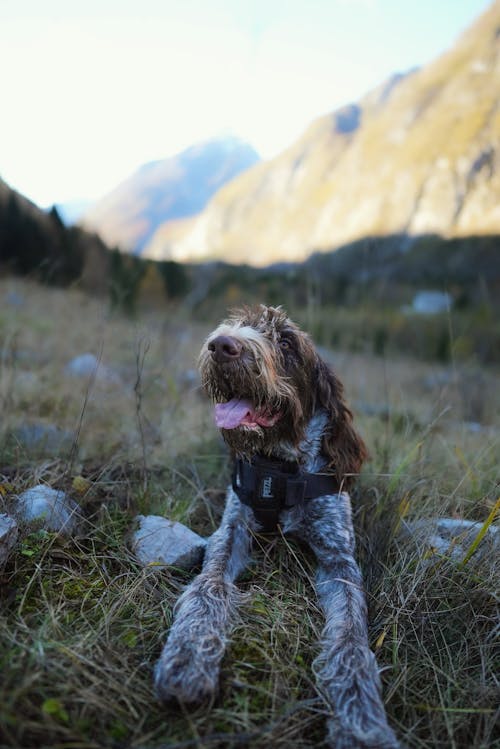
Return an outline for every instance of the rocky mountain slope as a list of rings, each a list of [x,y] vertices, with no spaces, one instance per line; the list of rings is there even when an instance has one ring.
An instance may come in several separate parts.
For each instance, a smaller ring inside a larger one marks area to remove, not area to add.
[[[272,161],[256,165],[223,187],[196,220],[165,233],[162,240],[146,247],[145,253],[158,258],[170,257],[179,260],[200,260],[217,257],[236,263],[249,262],[259,266],[282,260],[301,260],[315,250],[327,250],[366,236],[437,233],[448,237],[500,232],[500,0],[496,1],[458,40],[453,48],[429,65],[401,79],[394,79],[359,102],[315,121],[299,141]]]
[[[152,237],[157,228],[165,221],[194,215],[202,210],[211,196],[226,182],[257,162],[259,157],[249,145],[235,138],[220,138],[192,146],[174,157],[145,164],[115,189],[89,209],[81,221],[82,225],[97,232],[107,243],[139,254]]]

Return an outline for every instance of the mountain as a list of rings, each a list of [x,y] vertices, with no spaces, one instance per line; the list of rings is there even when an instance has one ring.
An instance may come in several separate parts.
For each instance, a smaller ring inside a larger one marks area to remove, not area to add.
[[[235,138],[219,138],[195,145],[171,158],[152,162],[142,166],[114,190],[91,207],[85,214],[81,222],[83,226],[98,232],[106,243],[140,254],[159,226],[167,220],[182,219],[198,213],[204,208],[209,198],[225,183],[257,162],[259,157],[251,146]]]
[[[395,77],[357,103],[317,119],[294,145],[271,161],[258,164],[220,189],[197,219],[170,232],[165,229],[163,247],[155,247],[154,256],[185,260],[224,259],[234,263],[249,262],[258,266],[284,260],[301,260],[316,250],[325,251],[367,236],[439,234],[445,237],[500,233],[500,0],[496,1],[458,40],[452,48],[429,65],[406,76]]]

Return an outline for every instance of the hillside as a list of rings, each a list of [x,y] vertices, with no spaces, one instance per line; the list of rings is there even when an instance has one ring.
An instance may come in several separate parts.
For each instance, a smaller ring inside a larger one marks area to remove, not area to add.
[[[108,249],[97,236],[78,227],[66,227],[55,207],[48,211],[44,211],[0,179],[0,271],[26,275],[51,284],[66,285],[80,279],[85,289],[96,291],[102,287],[103,277],[103,270],[108,261]]]
[[[81,221],[82,225],[98,232],[106,243],[140,254],[146,244],[151,241],[155,232],[162,223],[168,220],[182,219],[200,212],[205,206],[209,198],[225,183],[258,161],[258,155],[249,145],[234,138],[219,138],[195,145],[173,157],[145,164],[116,188],[88,210]]]
[[[500,232],[500,1],[496,1],[455,44],[451,50],[424,68],[389,83],[353,105],[315,120],[299,141],[272,161],[258,164],[221,189],[198,218],[172,236],[167,235],[161,253],[155,247],[155,256],[195,260],[218,257],[237,263],[245,260],[259,266],[281,260],[301,260],[315,250],[326,250],[363,237],[399,233],[413,235],[436,233],[447,237]]]

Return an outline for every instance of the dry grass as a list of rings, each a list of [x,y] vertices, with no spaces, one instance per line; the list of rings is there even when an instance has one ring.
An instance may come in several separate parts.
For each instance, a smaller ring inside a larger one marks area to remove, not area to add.
[[[248,596],[223,666],[220,692],[210,709],[187,710],[157,705],[151,689],[151,672],[171,619],[172,607],[189,575],[170,570],[141,569],[127,551],[126,538],[136,512],[163,513],[186,523],[205,536],[212,532],[221,516],[228,465],[206,406],[189,374],[206,330],[171,315],[142,315],[138,326],[108,315],[99,303],[73,292],[48,291],[24,283],[14,286],[25,298],[21,307],[3,304],[0,310],[2,430],[0,468],[5,507],[15,493],[39,481],[69,490],[81,504],[85,525],[81,537],[65,540],[40,530],[26,534],[0,577],[0,745],[8,747],[239,747],[310,747],[323,745],[325,707],[314,688],[311,667],[322,622],[311,588],[315,565],[308,551],[291,540],[277,538],[259,545],[241,584]],[[485,520],[498,496],[499,401],[494,371],[448,370],[411,361],[375,359],[357,354],[339,353],[333,356],[373,455],[354,497],[360,561],[363,567],[370,606],[370,639],[383,669],[384,693],[390,719],[404,743],[416,749],[494,746],[497,704],[494,654],[498,593],[493,559],[474,555],[466,565],[430,556],[396,535],[401,518],[447,515]],[[78,450],[71,455],[33,455],[10,437],[16,426],[30,420],[50,422],[78,434]],[[120,377],[118,382],[70,378],[63,369],[72,356],[91,350]],[[2,299],[13,289],[13,281],[0,283]],[[146,344],[150,346],[142,366],[136,367]]]

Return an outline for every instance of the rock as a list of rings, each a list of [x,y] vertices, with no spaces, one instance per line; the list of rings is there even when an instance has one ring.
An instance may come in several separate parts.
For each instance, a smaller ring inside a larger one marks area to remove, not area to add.
[[[9,305],[17,307],[23,306],[25,302],[24,296],[15,290],[12,290],[7,293],[6,297],[6,301]]]
[[[18,527],[16,521],[6,514],[0,514],[0,568],[4,565],[9,555],[17,540],[18,532]]]
[[[467,431],[477,434],[482,432],[485,428],[481,424],[477,422],[472,421],[470,422],[464,422],[464,426]]]
[[[163,517],[151,515],[147,516],[138,515],[136,519],[140,527],[134,532],[130,543],[132,551],[143,566],[158,564],[172,566],[184,569],[191,569],[202,561],[207,541],[181,523]]]
[[[354,132],[359,128],[361,121],[362,110],[360,106],[356,104],[349,104],[333,113],[337,133],[346,134]]]
[[[15,513],[19,521],[27,523],[40,522],[45,529],[63,533],[68,535],[74,533],[79,528],[80,510],[79,505],[63,492],[40,484],[27,490],[17,497],[17,504],[15,508]]]
[[[35,422],[34,423],[24,424],[17,428],[13,433],[14,440],[29,451],[52,455],[71,450],[74,439],[73,433],[62,429],[51,423]]]
[[[86,353],[75,357],[67,364],[65,370],[68,375],[80,378],[90,378],[95,376],[96,381],[118,384],[120,380],[119,376],[109,368],[104,365],[94,354]]]
[[[430,390],[446,388],[457,384],[457,377],[452,371],[445,370],[433,372],[423,378],[422,383],[425,389]]]
[[[420,544],[424,544],[427,552],[429,548],[434,552],[433,556],[444,555],[458,562],[462,560],[482,527],[483,523],[461,519],[447,518],[428,518],[409,522],[404,522],[401,531],[401,535],[415,539]],[[487,532],[481,541],[475,553],[476,558],[483,557],[487,554],[496,553],[496,548],[500,546],[500,533],[498,527],[490,525]]]
[[[431,291],[420,291],[415,296],[412,303],[412,311],[421,314],[436,314],[447,311],[451,308],[453,300],[449,294],[445,292]]]

